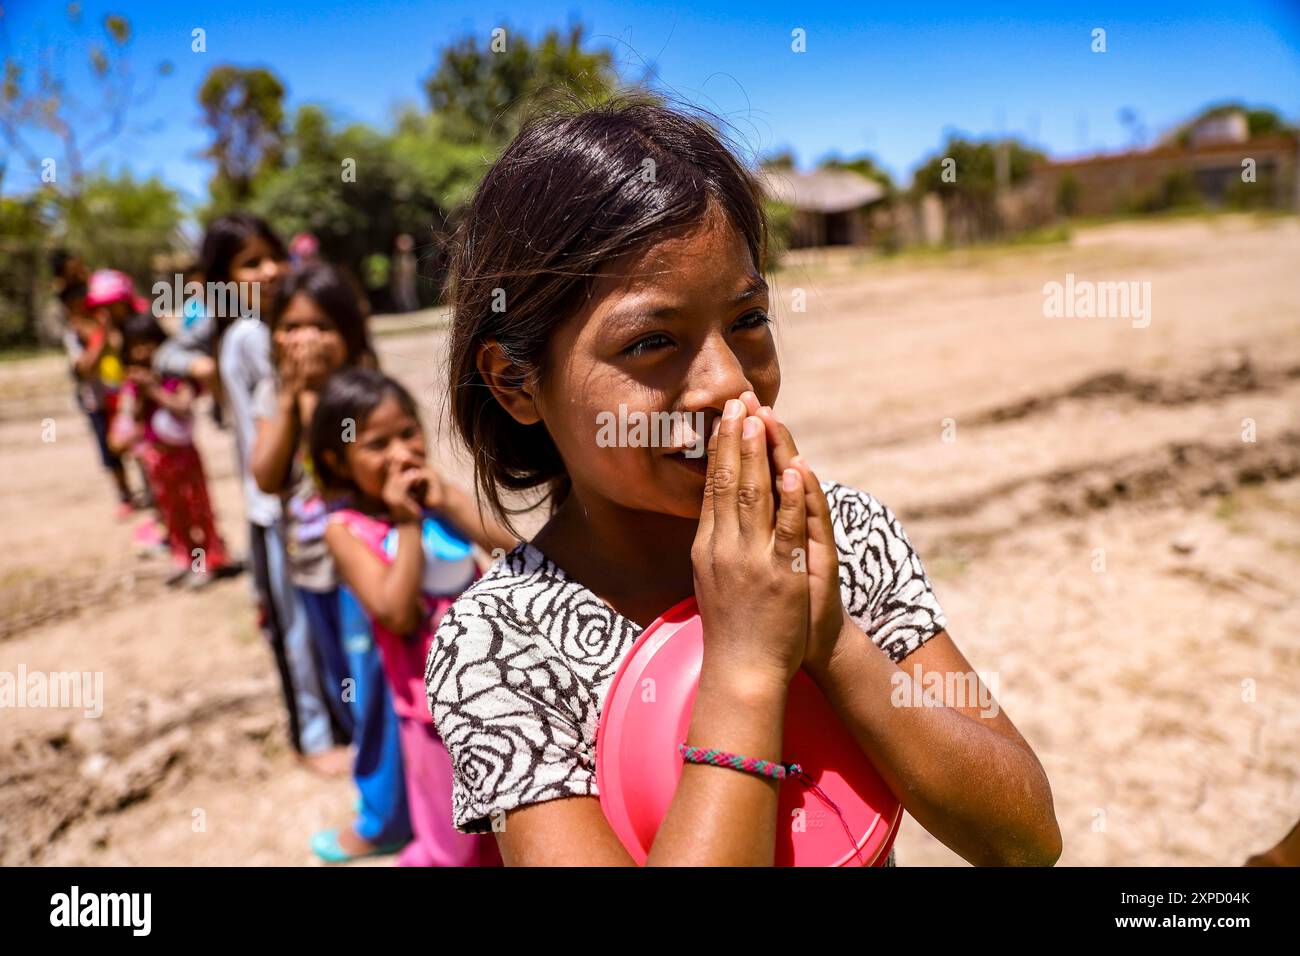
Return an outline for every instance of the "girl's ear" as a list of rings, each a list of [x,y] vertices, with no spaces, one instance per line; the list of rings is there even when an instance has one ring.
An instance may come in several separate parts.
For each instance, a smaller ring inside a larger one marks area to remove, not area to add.
[[[526,382],[526,378],[517,365],[508,358],[497,340],[488,340],[479,347],[476,362],[479,373],[497,401],[517,422],[527,425],[535,424],[541,420],[534,395]]]

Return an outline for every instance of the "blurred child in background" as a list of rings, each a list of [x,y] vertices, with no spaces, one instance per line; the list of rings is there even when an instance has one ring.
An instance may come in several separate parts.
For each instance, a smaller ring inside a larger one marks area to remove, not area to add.
[[[247,315],[198,313],[184,321],[182,331],[157,351],[153,367],[160,376],[183,376],[213,388],[214,395],[228,405],[249,533],[249,552],[260,627],[273,652],[288,715],[290,742],[306,767],[327,776],[347,772],[346,736],[330,717],[317,661],[305,626],[294,627],[294,619],[304,614],[289,578],[282,539],[280,497],[260,491],[251,471],[252,450],[256,439],[256,424],[252,414],[252,393],[259,382],[274,375],[269,329],[262,315],[288,269],[288,254],[282,241],[265,221],[250,213],[236,212],[217,217],[207,226],[193,273],[207,283],[241,283],[244,289],[257,291],[256,307]]]
[[[192,587],[201,587],[213,579],[243,570],[241,565],[231,562],[215,524],[201,459],[193,441],[195,385],[182,377],[156,375],[152,368],[156,351],[168,338],[152,314],[142,313],[127,318],[123,326],[123,353],[126,377],[117,418],[110,437],[117,449],[131,448],[143,466],[155,502],[166,528],[175,571],[167,583],[174,586],[189,577]]]
[[[64,334],[64,344],[76,383],[76,401],[87,417],[94,433],[104,467],[112,476],[118,497],[117,516],[126,519],[139,505],[132,496],[123,458],[110,447],[108,433],[124,378],[120,355],[122,346],[122,321],[139,307],[130,278],[114,270],[98,270],[91,276],[89,284],[74,278],[60,289],[60,298],[66,311],[68,326]]]
[[[324,538],[328,511],[316,483],[315,464],[307,445],[307,431],[321,390],[339,370],[375,362],[357,289],[337,267],[316,263],[294,269],[281,283],[270,311],[272,348],[277,373],[257,383],[252,402],[257,431],[251,465],[260,490],[280,495],[289,575],[305,613],[296,623],[311,633],[327,688],[326,699],[358,745],[353,771],[362,799],[354,826],[321,831],[312,838],[313,851],[331,863],[395,850],[409,837],[395,717],[383,689],[378,661],[348,660],[335,567]],[[352,676],[363,703],[344,701],[343,686]]]
[[[334,375],[323,391],[311,428],[311,452],[322,486],[347,497],[330,515],[326,538],[341,578],[369,616],[398,715],[414,840],[399,859],[402,866],[499,866],[500,859],[492,836],[459,834],[452,825],[450,757],[434,729],[424,691],[425,661],[441,613],[479,575],[470,540],[487,550],[513,548],[517,540],[491,518],[484,518],[467,492],[443,480],[429,465],[415,401],[399,383],[372,369],[356,368]]]

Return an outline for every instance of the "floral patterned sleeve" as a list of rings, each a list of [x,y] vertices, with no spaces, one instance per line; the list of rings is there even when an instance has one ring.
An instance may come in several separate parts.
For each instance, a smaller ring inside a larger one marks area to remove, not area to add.
[[[947,626],[946,618],[918,555],[896,517],[885,505],[863,491],[830,482],[824,482],[839,552],[841,592],[846,610],[867,635],[897,663]]]
[[[426,667],[426,690],[435,726],[453,761],[453,823],[465,833],[488,830],[508,810],[561,797],[596,796],[595,747],[600,701],[624,653],[640,631],[583,588],[558,577],[537,551],[515,550],[458,599],[440,621]]]

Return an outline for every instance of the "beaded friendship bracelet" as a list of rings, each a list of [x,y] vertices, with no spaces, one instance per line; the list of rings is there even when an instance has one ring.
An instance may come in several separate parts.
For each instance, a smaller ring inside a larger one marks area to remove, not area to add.
[[[706,763],[711,766],[720,767],[779,780],[792,777],[815,793],[818,799],[835,811],[855,856],[862,863],[862,847],[839,806],[803,769],[798,763],[778,763],[773,760],[761,760],[757,757],[742,757],[737,753],[729,753],[725,750],[714,750],[682,743],[677,745],[677,751],[687,763]]]
[[[802,767],[796,763],[787,764],[756,758],[751,758],[720,750],[695,747],[682,743],[679,747],[679,752],[686,762],[728,768],[780,780],[790,776],[798,778],[802,775]]]
[[[820,786],[805,772],[800,764],[795,762],[783,763],[748,757],[716,749],[692,747],[683,742],[679,746],[679,754],[688,762],[737,770],[778,780],[783,780],[788,777],[795,779],[807,787],[835,813],[843,828],[856,857],[863,863],[860,844],[842,810]]]

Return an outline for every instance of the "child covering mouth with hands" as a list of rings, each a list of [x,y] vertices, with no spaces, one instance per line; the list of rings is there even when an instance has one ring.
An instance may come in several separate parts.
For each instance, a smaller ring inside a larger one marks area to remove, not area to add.
[[[512,547],[517,540],[495,522],[483,519],[469,494],[445,480],[429,464],[415,402],[400,384],[373,370],[357,368],[335,375],[323,392],[311,427],[311,449],[323,487],[346,496],[346,506],[332,508],[325,536],[340,577],[368,615],[398,719],[413,839],[399,858],[403,865],[430,866],[498,865],[501,859],[491,838],[458,834],[451,824],[451,760],[434,729],[424,696],[423,669],[440,615],[479,574],[469,541],[488,551]],[[355,440],[349,440],[349,422],[355,430]]]
[[[868,493],[818,479],[773,411],[781,383],[765,280],[766,228],[756,184],[705,121],[656,104],[618,102],[575,113],[546,116],[526,126],[483,180],[463,221],[451,267],[452,323],[449,379],[454,422],[475,458],[480,493],[503,515],[502,492],[539,488],[552,511],[545,527],[491,568],[442,618],[426,671],[429,706],[454,762],[454,821],[464,831],[495,831],[506,864],[630,864],[599,806],[595,768],[595,737],[609,684],[641,631],[663,611],[694,593],[704,626],[704,657],[686,744],[779,762],[788,681],[800,667],[813,678],[903,806],[935,836],[973,863],[1051,864],[1061,852],[1049,785],[1037,759],[1000,707],[990,717],[960,706],[898,708],[890,702],[901,661],[927,672],[969,672],[922,566],[895,516]],[[766,777],[687,762],[647,860],[648,864],[772,865],[776,833],[777,783]],[[603,445],[596,439],[600,414],[621,405],[646,414],[704,415],[712,435],[706,460],[688,461],[678,448]],[[656,163],[653,181],[636,174],[648,156]]]

